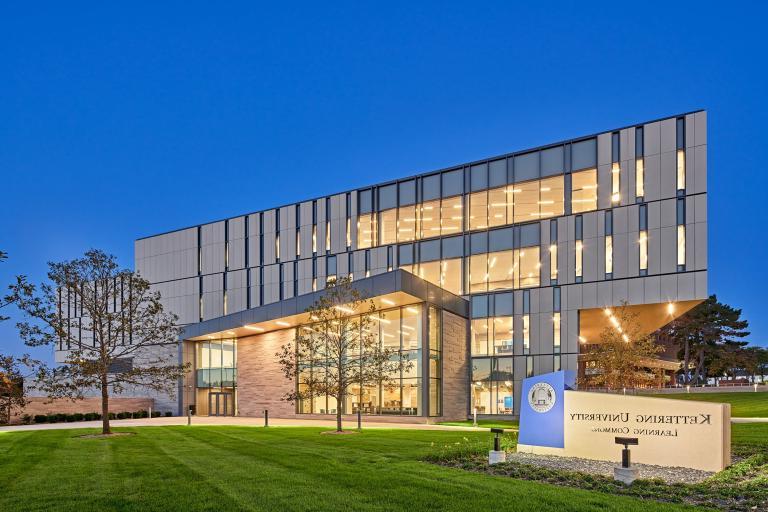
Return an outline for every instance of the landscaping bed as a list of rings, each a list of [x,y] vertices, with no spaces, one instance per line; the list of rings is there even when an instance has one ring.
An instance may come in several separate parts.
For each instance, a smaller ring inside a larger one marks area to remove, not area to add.
[[[71,422],[90,421],[102,420],[102,416],[100,413],[92,412],[90,413],[78,413],[68,414],[60,413],[30,416],[25,414],[21,419],[23,424],[31,424]],[[109,420],[148,418],[149,414],[145,409],[140,411],[109,413]],[[158,411],[152,411],[152,417],[155,418],[164,415]],[[172,413],[166,411],[165,416],[172,416]]]
[[[635,497],[669,503],[703,506],[732,511],[768,510],[768,438],[755,442],[755,427],[750,425],[742,439],[735,440],[733,446],[733,464],[723,471],[707,477],[692,470],[699,478],[692,478],[687,482],[669,482],[672,478],[640,478],[628,487],[605,474],[601,463],[585,465],[578,471],[567,465],[567,459],[561,459],[557,465],[521,454],[512,454],[506,463],[497,464],[492,466],[488,464],[488,444],[482,441],[465,439],[452,445],[437,445],[426,461],[445,467],[451,467],[473,472],[575,488],[611,494]],[[501,448],[510,452],[514,451],[515,440],[513,435],[506,435]],[[768,433],[766,428],[762,436]]]

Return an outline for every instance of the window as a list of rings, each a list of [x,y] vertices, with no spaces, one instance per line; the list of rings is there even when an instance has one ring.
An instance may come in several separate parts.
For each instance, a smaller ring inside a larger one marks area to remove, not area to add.
[[[538,180],[528,182],[515,184],[511,189],[511,193],[512,205],[514,209],[514,223],[528,222],[539,218],[539,200],[540,186]]]
[[[636,157],[635,164],[636,162],[635,171],[635,183],[636,189],[635,191],[636,201],[643,201],[645,193],[644,192],[645,176],[644,171],[644,131],[642,126],[635,129],[635,153]]]
[[[612,141],[611,150],[612,154],[611,185],[611,202],[615,204],[620,201],[620,136],[620,132],[614,132],[612,135]]]
[[[647,210],[647,205],[641,203],[639,211],[639,265],[640,275],[647,275],[648,267],[648,243]]]
[[[620,174],[621,170],[619,161],[612,164],[611,175],[611,203],[616,204],[620,202]]]
[[[612,279],[613,269],[613,219],[612,210],[605,211],[605,279]]]
[[[550,223],[550,245],[549,249],[550,259],[550,280],[552,284],[557,283],[558,275],[558,267],[557,263],[558,255],[558,242],[557,221],[553,219]]]
[[[677,271],[684,271],[686,263],[686,228],[685,224],[686,220],[685,203],[685,198],[679,198],[676,205],[677,227]]]
[[[368,213],[366,214],[361,214],[358,218],[357,228],[358,230],[358,248],[370,248],[374,246],[374,242],[376,239],[376,229],[375,214]],[[313,252],[316,252],[316,227],[313,225]]]
[[[540,286],[540,271],[539,246],[518,249],[477,254],[470,257],[469,270],[470,293],[473,293],[503,289],[522,288]]]
[[[513,414],[514,410],[513,403],[513,357],[504,357],[472,359],[472,400],[473,408],[477,414]]]
[[[391,210],[386,210],[379,213],[379,234],[380,238],[379,243],[381,245],[394,244],[397,240],[397,209],[389,209]]]
[[[300,258],[301,250],[300,251],[301,243],[300,231],[297,227],[296,232],[296,258]]]
[[[433,200],[422,204],[419,209],[420,213],[418,221],[418,229],[420,234],[420,238],[428,238],[440,235],[440,200]]]
[[[572,173],[571,198],[572,213],[578,213],[597,209],[597,174],[596,169],[592,169],[583,171]]]
[[[559,353],[561,346],[561,313],[556,311],[553,315],[553,349],[554,353]]]
[[[352,244],[351,235],[351,221],[350,217],[346,217],[346,249],[350,249]]]
[[[331,234],[330,221],[326,221],[325,243],[325,249],[326,251],[330,251],[331,247]]]
[[[522,318],[523,330],[523,354],[530,354],[530,291],[523,291],[523,314]]]
[[[456,196],[451,198],[443,199],[440,211],[441,211],[441,218],[440,233],[443,235],[449,235],[456,234],[462,231],[463,227],[462,196]]]
[[[280,234],[278,231],[275,235],[275,253],[276,261],[280,262]]]
[[[414,205],[399,207],[398,213],[399,217],[397,223],[397,237],[399,242],[406,242],[416,240],[416,206]]]
[[[582,281],[583,275],[583,219],[580,215],[575,217],[575,275],[577,283]]]
[[[488,191],[481,191],[470,194],[469,199],[469,230],[484,229],[488,227]]]
[[[528,356],[527,358],[526,356],[526,377],[532,377],[534,374],[534,361],[532,356]]]
[[[441,263],[440,286],[445,289],[457,295],[463,295],[463,287],[462,258],[445,259]]]
[[[551,178],[543,179],[539,182],[540,186],[540,194],[539,207],[540,205],[539,217],[542,218],[564,215],[564,176],[556,176]]]
[[[499,226],[507,224],[507,213],[509,206],[507,200],[507,187],[500,187],[488,190],[488,226],[491,227]]]
[[[312,229],[312,250],[313,254],[317,254],[317,226],[313,224]]]
[[[685,160],[685,149],[677,149],[677,188],[678,192],[684,192],[686,185]]]
[[[685,118],[678,118],[676,122],[676,138],[677,160],[677,174],[676,178],[678,195],[684,194],[686,186],[685,137]]]

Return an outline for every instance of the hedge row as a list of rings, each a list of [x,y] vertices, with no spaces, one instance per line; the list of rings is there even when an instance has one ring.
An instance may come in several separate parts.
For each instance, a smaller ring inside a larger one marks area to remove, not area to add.
[[[87,413],[62,414],[64,413],[31,416],[27,415],[22,415],[22,422],[27,424],[34,423],[48,423],[71,422],[102,420],[102,416],[100,413],[93,412]],[[109,419],[136,419],[148,417],[148,411],[142,409],[141,411],[129,412],[109,413]],[[152,412],[152,418],[163,416],[163,414],[157,410]],[[173,415],[171,412],[165,412],[164,416],[169,417]]]

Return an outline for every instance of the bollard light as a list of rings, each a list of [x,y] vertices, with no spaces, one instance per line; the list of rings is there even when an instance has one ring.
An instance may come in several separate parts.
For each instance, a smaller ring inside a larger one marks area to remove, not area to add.
[[[269,425],[269,415],[268,410],[264,410],[264,427],[268,427]]]
[[[491,428],[491,431],[494,436],[494,442],[493,449],[489,453],[489,465],[497,464],[498,463],[502,463],[506,461],[506,453],[502,451],[500,446],[501,436],[504,433],[504,429],[498,428]]]
[[[628,446],[633,445],[639,445],[638,438],[620,437],[615,437],[615,443],[623,445],[622,454],[622,461],[621,466],[614,466],[614,479],[628,485],[632,483],[638,476],[638,469],[631,466],[631,456]]]

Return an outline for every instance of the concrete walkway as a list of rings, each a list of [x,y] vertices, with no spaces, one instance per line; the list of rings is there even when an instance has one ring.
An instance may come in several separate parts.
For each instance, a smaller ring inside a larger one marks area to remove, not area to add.
[[[768,418],[763,417],[753,418],[739,417],[731,418],[731,423],[768,423]]]
[[[369,421],[363,418],[362,428],[391,429],[440,430],[469,431],[488,431],[488,428],[481,428],[415,423],[398,423]],[[0,432],[9,431],[48,430],[86,428],[101,428],[101,421],[84,421],[82,422],[63,422],[59,423],[4,426],[0,426]],[[226,425],[263,427],[264,423],[263,418],[240,417],[222,417],[192,416],[192,425]],[[187,425],[187,417],[159,417],[158,418],[111,420],[111,427],[132,427],[155,426]],[[290,419],[270,418],[269,423],[270,427],[312,427],[335,428],[335,419],[324,420],[308,419]],[[345,429],[356,429],[356,421],[344,421],[343,425]]]

